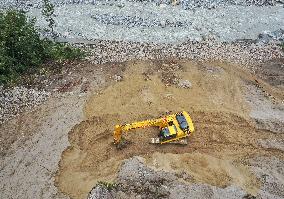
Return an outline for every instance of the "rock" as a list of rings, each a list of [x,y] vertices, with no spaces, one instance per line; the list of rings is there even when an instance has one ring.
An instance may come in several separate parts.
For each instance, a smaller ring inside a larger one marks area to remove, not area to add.
[[[267,43],[271,41],[277,41],[284,42],[284,30],[282,29],[278,29],[280,30],[272,31],[266,31],[260,34],[259,35],[257,41],[258,42],[263,43]]]
[[[118,185],[117,189],[107,193],[99,187],[94,188],[91,193],[88,199],[105,198],[111,193],[113,198],[121,198],[125,199],[130,198],[167,198],[171,199],[182,198],[200,198],[204,199],[215,198],[229,198],[236,199],[243,198],[246,194],[241,188],[234,186],[230,186],[223,188],[213,186],[204,184],[190,184],[181,182],[179,178],[176,177],[174,173],[167,172],[163,171],[157,171],[152,169],[145,165],[145,160],[139,157],[134,157],[124,161],[118,173],[117,180]]]
[[[111,193],[111,191],[110,191],[105,187],[101,185],[98,185],[92,189],[89,194],[88,199],[113,199],[113,197]]]
[[[114,75],[114,80],[117,82],[122,81],[123,77],[122,79],[122,76],[118,75]]]
[[[192,85],[190,81],[188,80],[180,80],[178,84],[179,87],[188,89],[192,87]]]
[[[160,24],[162,28],[166,27],[166,21],[162,20],[160,23]]]

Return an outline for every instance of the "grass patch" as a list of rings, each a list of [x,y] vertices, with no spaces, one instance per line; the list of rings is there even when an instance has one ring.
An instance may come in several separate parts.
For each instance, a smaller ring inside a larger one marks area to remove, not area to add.
[[[97,184],[103,186],[104,187],[109,191],[110,191],[116,188],[117,186],[117,184],[112,182],[99,181]]]

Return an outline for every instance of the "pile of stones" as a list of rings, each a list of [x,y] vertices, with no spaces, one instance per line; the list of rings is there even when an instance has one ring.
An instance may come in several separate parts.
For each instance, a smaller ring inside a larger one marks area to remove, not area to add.
[[[163,44],[145,43],[121,41],[114,41],[96,40],[91,44],[85,45],[86,49],[91,52],[88,58],[92,63],[99,64],[109,62],[122,62],[136,59],[143,60],[182,59],[192,59],[200,61],[213,60],[225,61],[242,65],[243,67],[253,69],[254,66],[272,59],[283,58],[284,53],[278,42],[271,42],[267,44],[259,43],[255,41],[242,41],[230,43],[217,41],[210,39],[205,39],[204,41],[198,42],[191,41],[180,44]]]
[[[90,16],[101,23],[109,25],[124,25],[128,27],[175,27],[182,27],[191,25],[191,23],[187,21],[172,21],[168,20],[162,21],[157,19],[151,20],[146,19],[138,16],[127,16],[115,15],[101,14],[98,14]]]
[[[225,196],[229,198],[243,198],[247,195],[243,190],[235,186],[231,186],[224,188],[220,188],[204,184],[195,184],[189,185],[180,181],[188,181],[192,176],[184,172],[177,173],[173,173],[162,171],[156,171],[146,166],[143,160],[139,157],[134,157],[124,161],[118,173],[116,182],[110,187],[103,184],[99,184],[93,188],[90,192],[88,199],[100,199],[123,198],[132,198],[136,199],[147,198],[202,198],[206,199],[213,198],[220,198],[221,196]]]

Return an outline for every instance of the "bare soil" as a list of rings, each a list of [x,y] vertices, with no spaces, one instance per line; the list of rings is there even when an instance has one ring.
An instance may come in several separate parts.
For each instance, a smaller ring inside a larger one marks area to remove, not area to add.
[[[237,66],[232,64],[215,62],[207,63],[199,63],[187,61],[148,61],[142,62],[128,62],[123,65],[124,71],[119,73],[123,78],[121,82],[110,81],[108,85],[90,95],[84,106],[84,114],[85,120],[73,127],[69,134],[69,141],[71,145],[63,152],[55,180],[59,190],[72,198],[86,198],[90,190],[95,186],[98,181],[114,181],[122,161],[133,156],[141,156],[146,158],[148,164],[156,169],[160,169],[172,171],[184,171],[193,177],[188,179],[188,183],[204,183],[220,187],[224,187],[235,184],[245,190],[248,194],[255,195],[259,192],[262,182],[248,167],[247,159],[259,156],[273,156],[283,160],[284,155],[282,150],[264,147],[260,144],[258,140],[284,140],[284,133],[275,134],[268,129],[257,128],[254,120],[250,118],[251,107],[246,98],[245,93],[250,92],[246,89],[248,83],[256,86],[264,92],[272,96],[275,104],[282,100],[281,95],[274,94],[284,92],[282,87],[274,87],[261,78],[241,69]],[[115,124],[123,123],[159,117],[170,112],[177,112],[183,110],[189,111],[195,124],[196,132],[190,137],[188,146],[166,145],[149,145],[149,137],[155,137],[158,132],[156,128],[140,129],[127,133],[126,138],[132,143],[120,151],[113,144],[112,132]],[[192,88],[188,89],[180,88],[177,83],[180,80],[189,80],[192,84]]]
[[[58,191],[54,184],[54,178],[55,174],[58,169],[58,163],[61,157],[61,154],[69,144],[68,137],[68,133],[74,125],[79,123],[84,120],[83,107],[86,99],[91,89],[94,92],[104,88],[108,84],[113,81],[112,76],[116,74],[116,70],[124,71],[122,64],[116,64],[115,70],[113,64],[103,65],[95,65],[82,62],[74,65],[67,66],[62,70],[62,74],[48,74],[45,76],[39,77],[33,81],[33,87],[43,87],[52,92],[51,97],[44,103],[30,111],[25,111],[17,115],[12,119],[0,125],[0,190],[1,194],[0,198],[11,198],[15,199],[22,198],[40,198],[44,199],[57,198],[64,199],[69,197]]]
[[[257,198],[283,198],[283,162],[284,119],[282,71],[283,67],[281,60],[275,60],[254,68],[255,73],[243,70],[243,66],[217,62],[200,62],[184,60],[166,60],[162,61],[136,61],[121,63],[110,63],[103,65],[95,65],[85,62],[81,62],[68,66],[60,72],[35,79],[34,86],[40,88],[44,87],[53,92],[52,96],[43,104],[32,111],[22,113],[0,126],[1,155],[0,168],[0,189],[2,198],[86,198],[90,190],[100,181],[117,181],[117,176],[123,161],[134,156],[144,157],[146,166],[154,170],[170,172],[183,183],[192,185],[193,189],[208,189],[213,186],[223,193],[240,189],[245,191],[248,197],[257,196]],[[170,145],[149,145],[149,138],[157,136],[157,128],[139,129],[128,133],[125,137],[130,142],[125,149],[119,150],[113,145],[112,131],[115,124],[123,123],[159,117],[171,112],[177,112],[183,110],[190,112],[197,131],[190,137],[188,146]],[[179,82],[186,80],[193,85],[187,89],[179,87]],[[183,198],[190,189],[184,187],[184,193],[179,193]],[[123,198],[134,198],[132,194]],[[201,190],[201,198],[206,197]]]

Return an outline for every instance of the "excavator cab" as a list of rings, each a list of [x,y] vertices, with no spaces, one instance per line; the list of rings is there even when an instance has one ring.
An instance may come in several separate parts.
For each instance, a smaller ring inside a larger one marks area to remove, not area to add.
[[[177,129],[175,125],[173,124],[167,127],[164,127],[160,132],[158,137],[162,140],[161,141],[171,140],[172,139],[177,137]]]

